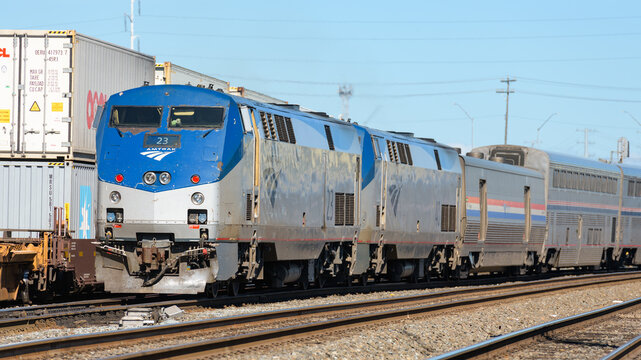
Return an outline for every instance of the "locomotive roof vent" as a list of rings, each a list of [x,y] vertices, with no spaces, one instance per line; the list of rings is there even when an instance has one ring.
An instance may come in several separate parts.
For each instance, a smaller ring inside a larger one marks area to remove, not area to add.
[[[399,135],[410,137],[414,137],[414,133],[410,132],[393,131],[389,131],[389,132],[394,134]]]
[[[467,155],[466,156],[480,159],[484,159],[484,154],[480,152],[469,152],[465,154]]]
[[[504,158],[500,156],[494,156],[490,158],[490,161],[492,161],[500,163],[504,163]]]
[[[300,105],[296,104],[284,104],[270,103],[270,105],[273,105],[283,107],[297,111],[300,111]]]
[[[436,143],[436,141],[432,138],[419,137],[418,139],[433,143]]]

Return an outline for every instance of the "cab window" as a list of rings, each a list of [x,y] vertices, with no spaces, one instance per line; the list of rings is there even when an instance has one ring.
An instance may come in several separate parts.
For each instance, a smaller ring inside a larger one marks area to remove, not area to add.
[[[113,106],[112,109],[109,125],[111,127],[136,128],[156,128],[160,126],[162,111],[162,107],[120,106]]]
[[[218,129],[223,127],[224,119],[224,107],[182,107],[171,107],[170,115],[168,121],[168,128],[197,128]]]

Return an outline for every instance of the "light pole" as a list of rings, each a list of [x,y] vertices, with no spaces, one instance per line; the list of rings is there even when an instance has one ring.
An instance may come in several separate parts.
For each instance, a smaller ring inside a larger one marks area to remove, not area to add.
[[[552,113],[537,129],[536,145],[539,145],[540,143],[539,134],[540,136],[540,131],[545,124],[554,116],[558,114],[559,113]]]
[[[474,120],[467,112],[462,106],[457,103],[454,103],[454,105],[459,107],[471,121],[471,147],[473,150],[474,146],[474,124]]]

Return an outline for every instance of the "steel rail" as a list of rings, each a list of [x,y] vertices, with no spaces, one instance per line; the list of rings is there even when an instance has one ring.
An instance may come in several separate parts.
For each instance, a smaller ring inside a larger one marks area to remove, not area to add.
[[[641,306],[641,298],[637,298],[622,303],[609,306],[588,312],[549,322],[500,336],[460,349],[456,350],[431,358],[431,360],[454,360],[476,358],[487,358],[500,352],[506,351],[506,349],[528,341],[551,332],[567,328],[625,311],[637,306]]]
[[[375,322],[388,319],[448,310],[459,307],[474,306],[481,304],[551,292],[641,279],[639,274],[618,277],[608,276],[601,280],[592,277],[585,279],[566,279],[567,284],[536,286],[530,283],[518,284],[527,290],[506,292],[496,295],[414,306],[410,308],[381,311],[362,315],[354,315],[336,319],[266,331],[221,339],[202,341],[197,343],[170,347],[125,356],[124,358],[157,358],[197,352],[203,349],[223,349],[233,346],[241,346],[254,345],[258,342],[276,339],[298,333],[306,336],[315,331],[335,330],[340,327],[361,326],[367,322]],[[256,324],[263,321],[287,319],[313,314],[338,312],[346,310],[360,310],[369,307],[405,302],[438,297],[437,293],[423,295],[384,299],[282,310],[216,319],[194,321],[168,325],[161,325],[130,330],[124,330],[85,335],[69,336],[55,339],[35,341],[0,347],[0,357],[41,353],[56,350],[90,346],[95,347],[100,344],[131,342],[158,336],[217,329],[245,324]],[[501,290],[511,290],[519,286],[511,284]],[[497,292],[497,288],[485,288],[487,292]],[[443,296],[453,296],[453,291]]]
[[[601,358],[601,360],[618,360],[628,358],[632,358],[639,355],[641,351],[641,334],[633,339],[616,349],[609,354]]]
[[[16,311],[18,316],[14,317],[3,316],[0,312],[0,330],[10,328],[29,325],[39,321],[49,320],[73,316],[79,316],[95,314],[103,314],[111,312],[122,312],[134,307],[162,307],[174,305],[186,307],[255,303],[263,303],[269,301],[274,301],[285,298],[299,298],[332,294],[338,292],[333,288],[306,290],[293,293],[275,293],[248,295],[229,298],[222,297],[215,299],[204,298],[192,299],[169,299],[147,302],[135,300],[130,304],[120,305],[121,299],[117,301],[118,305],[108,305],[112,301],[107,299],[107,303],[100,305],[100,300],[91,307],[66,311],[59,309],[54,312],[35,315],[26,315],[29,311],[22,312],[18,309],[42,308],[46,309],[48,305],[40,305],[29,307],[1,309],[1,311]],[[511,283],[491,287],[488,285],[477,287],[462,289],[446,290],[429,294],[414,295],[415,300],[427,299],[436,297],[453,296],[468,293],[473,293],[523,287],[523,283]],[[585,280],[625,276],[637,274],[641,276],[641,271],[633,272],[620,272],[603,274],[583,275],[570,278],[555,278],[531,281],[532,286]],[[341,293],[356,293],[366,291],[384,291],[391,287],[387,284],[383,284],[377,289],[374,285],[370,288],[341,288]],[[81,306],[92,300],[84,300],[75,305]],[[67,303],[68,307],[76,303]],[[398,286],[394,284],[392,288]]]

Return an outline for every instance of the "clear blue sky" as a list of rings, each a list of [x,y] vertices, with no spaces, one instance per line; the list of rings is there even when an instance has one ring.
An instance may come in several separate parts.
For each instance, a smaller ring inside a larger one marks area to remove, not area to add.
[[[512,86],[516,92],[510,96],[509,143],[529,144],[536,139],[536,129],[552,114],[557,113],[541,130],[539,148],[583,156],[584,129],[589,129],[589,151],[592,158],[608,158],[620,136],[628,137],[633,157],[641,158],[641,127],[624,110],[641,122],[641,3],[637,1],[352,1],[161,1],[141,0],[141,16],[136,13],[135,31],[140,40],[140,51],[155,56],[158,62],[169,61],[303,106],[335,115],[340,115],[342,104],[337,92],[339,84],[352,84],[354,94],[350,101],[350,117],[355,121],[386,130],[407,131],[466,149],[471,145],[471,123],[456,103],[460,104],[474,119],[474,146],[504,142],[505,95],[495,93],[505,85],[499,80],[508,76],[518,79]],[[112,1],[4,1],[3,27],[9,29],[70,29],[127,47],[130,42],[123,15],[130,12],[130,0]]]

